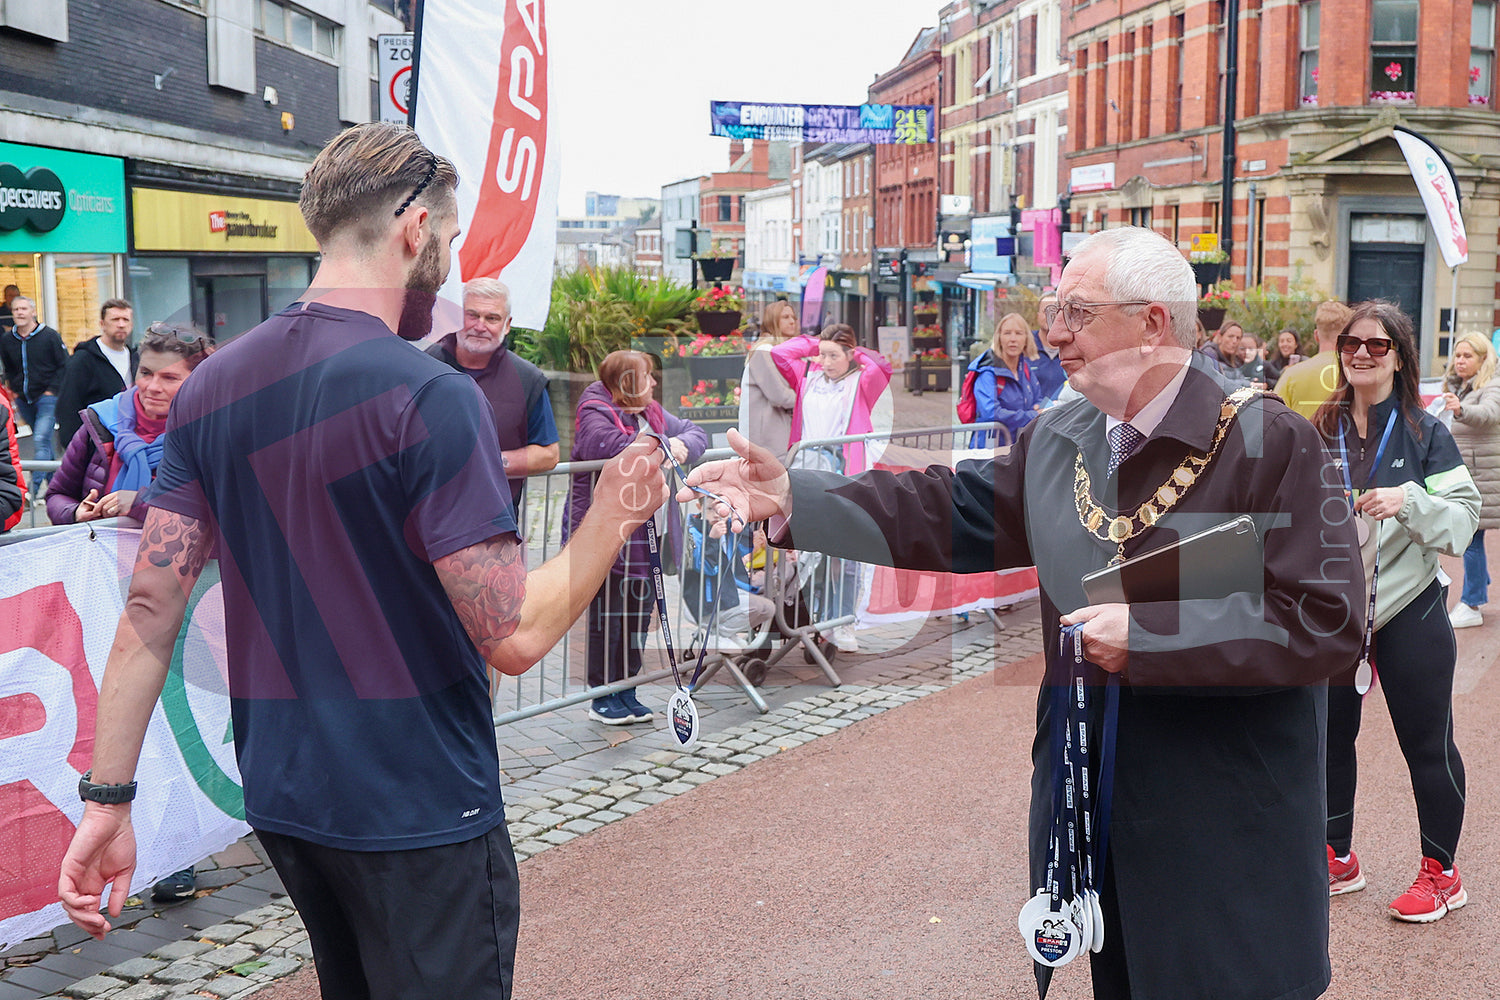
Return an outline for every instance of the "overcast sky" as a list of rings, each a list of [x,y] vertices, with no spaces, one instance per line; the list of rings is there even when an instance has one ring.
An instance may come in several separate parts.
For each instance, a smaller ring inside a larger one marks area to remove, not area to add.
[[[724,5],[693,0],[554,0],[546,6],[552,62],[552,120],[558,129],[561,164],[559,215],[582,216],[586,191],[656,199],[665,183],[726,168],[729,139],[709,135],[708,110],[711,99],[812,104],[860,104],[874,76],[896,66],[921,27],[937,24],[938,0],[757,0],[741,5]]]

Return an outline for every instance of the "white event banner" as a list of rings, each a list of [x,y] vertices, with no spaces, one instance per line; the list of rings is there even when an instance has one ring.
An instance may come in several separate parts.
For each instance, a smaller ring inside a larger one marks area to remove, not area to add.
[[[434,318],[434,333],[458,329],[463,282],[479,277],[497,277],[509,285],[514,325],[541,330],[549,310],[556,238],[559,175],[556,132],[549,101],[550,59],[544,0],[424,0],[417,44],[415,129],[429,148],[453,162],[460,177],[457,197],[461,234],[455,246],[453,263]]]
[[[1457,182],[1446,159],[1434,144],[1419,134],[1401,127],[1394,127],[1392,134],[1401,150],[1420,193],[1433,233],[1447,266],[1454,269],[1468,260],[1466,231],[1460,209],[1460,195]]]
[[[91,763],[101,680],[129,583],[140,533],[138,529],[80,526],[0,547],[0,950],[68,922],[56,896],[60,863],[84,810],[76,788]],[[190,598],[189,611],[161,697],[152,714],[137,770],[139,792],[131,811],[139,852],[130,892],[136,896],[160,877],[199,861],[248,833],[230,726],[223,604],[216,563],[210,563]]]

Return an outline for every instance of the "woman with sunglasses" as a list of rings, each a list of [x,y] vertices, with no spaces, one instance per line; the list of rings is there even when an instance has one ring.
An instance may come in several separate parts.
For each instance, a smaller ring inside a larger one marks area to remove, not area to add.
[[[150,326],[139,347],[140,359],[134,384],[117,395],[78,412],[83,424],[70,440],[46,497],[47,514],[52,524],[65,524],[125,515],[144,520],[145,507],[138,494],[153,480],[164,449],[163,435],[171,402],[192,371],[213,351],[213,340],[189,325],[157,323]]]
[[[1477,525],[1480,496],[1449,431],[1422,407],[1412,321],[1393,303],[1377,300],[1358,304],[1336,342],[1339,367],[1336,389],[1312,419],[1338,463],[1358,526],[1368,585],[1373,589],[1373,619],[1366,615],[1366,654],[1361,664],[1330,680],[1327,745],[1329,895],[1356,892],[1367,884],[1352,845],[1356,773],[1355,744],[1360,725],[1362,693],[1371,681],[1365,662],[1373,662],[1412,781],[1420,831],[1421,862],[1416,882],[1388,905],[1391,917],[1408,922],[1433,922],[1468,901],[1454,859],[1464,817],[1465,771],[1453,737],[1452,692],[1456,655],[1455,639],[1446,614],[1446,589],[1439,580],[1439,554],[1462,554]]]

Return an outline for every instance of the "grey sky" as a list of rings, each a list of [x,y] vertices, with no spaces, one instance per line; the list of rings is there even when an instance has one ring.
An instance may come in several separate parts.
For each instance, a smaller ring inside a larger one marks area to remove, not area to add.
[[[547,5],[549,42],[553,60],[553,112],[561,159],[560,216],[582,215],[585,191],[656,198],[663,183],[725,168],[728,140],[708,134],[708,107],[711,100],[860,104],[874,75],[895,66],[921,27],[937,23],[938,0],[757,0],[737,7],[691,0],[555,0]]]

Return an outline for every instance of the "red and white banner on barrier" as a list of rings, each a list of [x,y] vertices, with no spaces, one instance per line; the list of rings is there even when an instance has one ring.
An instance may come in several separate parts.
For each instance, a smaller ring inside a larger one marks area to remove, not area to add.
[[[84,808],[77,794],[78,780],[91,764],[101,678],[123,604],[139,536],[138,530],[81,527],[0,548],[0,949],[68,922],[57,899],[58,868]],[[189,613],[160,702],[153,712],[137,770],[140,791],[131,811],[139,851],[131,894],[144,890],[160,877],[201,860],[248,833],[230,729],[222,597],[213,563],[191,597]]]
[[[857,615],[860,624],[879,624],[923,619],[929,616],[957,614],[1012,605],[1036,596],[1040,593],[1037,572],[1034,566],[987,573],[965,574],[932,573],[875,566],[867,587],[862,587]],[[934,462],[949,458],[950,468],[961,458],[990,457],[990,452],[962,452],[953,456],[929,455]],[[876,468],[894,472],[911,471],[919,466],[878,462]],[[899,454],[910,457],[911,449],[891,448],[885,453],[888,458]]]
[[[541,330],[548,314],[556,239],[556,206],[559,180],[555,124],[550,118],[549,81],[550,56],[543,0],[424,0],[419,33],[415,128],[429,148],[453,161],[460,178],[457,197],[461,233],[442,299],[461,307],[463,282],[478,277],[498,277],[510,286],[513,321],[517,326]],[[441,334],[448,315],[446,309],[435,325]]]

